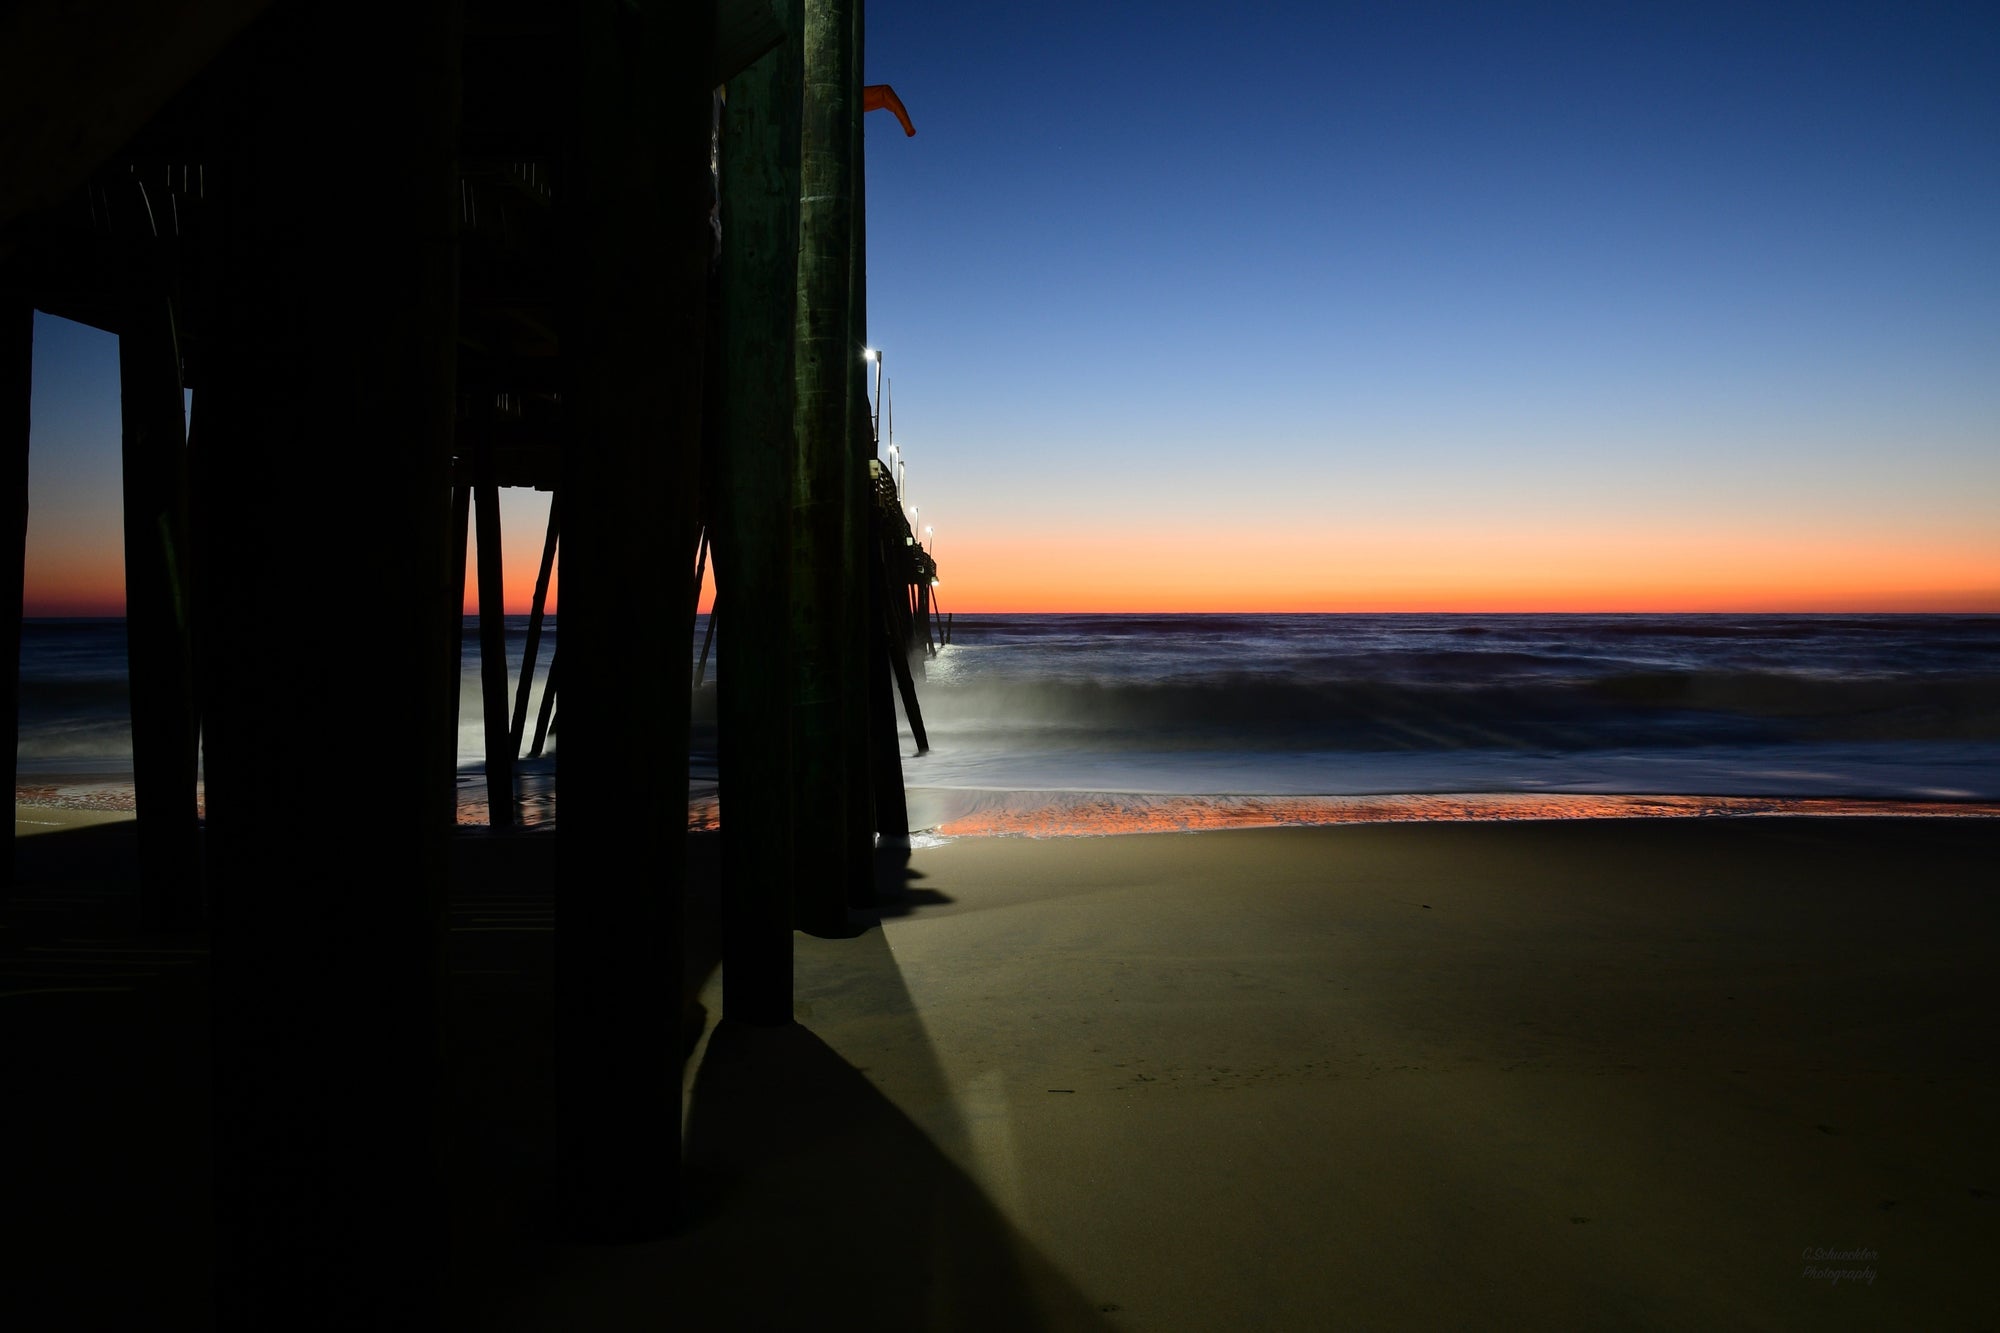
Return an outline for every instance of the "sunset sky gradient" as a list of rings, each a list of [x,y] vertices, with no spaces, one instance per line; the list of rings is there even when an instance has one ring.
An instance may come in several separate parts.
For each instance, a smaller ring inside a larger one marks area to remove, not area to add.
[[[919,130],[908,140],[887,114],[868,116],[869,336],[884,351],[895,428],[922,523],[936,526],[946,610],[2000,611],[2000,10],[1980,4],[1255,5],[870,2],[866,78],[895,86]],[[118,595],[116,347],[99,334],[38,320],[28,614],[116,611]],[[526,607],[545,497],[510,496],[509,603]]]

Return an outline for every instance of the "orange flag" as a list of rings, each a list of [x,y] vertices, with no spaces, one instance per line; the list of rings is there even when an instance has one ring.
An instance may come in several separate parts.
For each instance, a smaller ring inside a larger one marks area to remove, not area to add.
[[[889,109],[901,124],[907,136],[913,137],[916,132],[903,104],[890,85],[866,85],[863,90],[863,113],[879,109]]]

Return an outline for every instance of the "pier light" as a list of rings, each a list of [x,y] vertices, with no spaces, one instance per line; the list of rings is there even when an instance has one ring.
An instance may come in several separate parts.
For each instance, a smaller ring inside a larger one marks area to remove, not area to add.
[[[883,378],[885,363],[881,350],[866,346],[863,351],[863,362],[874,365],[875,381],[873,392],[873,403],[870,410],[871,429],[875,443],[879,444],[882,432]],[[864,393],[867,393],[866,374],[864,370]]]

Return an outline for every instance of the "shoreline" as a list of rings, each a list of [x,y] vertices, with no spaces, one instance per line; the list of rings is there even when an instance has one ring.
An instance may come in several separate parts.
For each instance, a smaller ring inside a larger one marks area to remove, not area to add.
[[[1300,796],[941,788],[907,786],[912,838],[931,841],[970,838],[1074,838],[1160,833],[1369,825],[1777,818],[2000,819],[2000,803],[1988,800],[1679,794],[1470,792]],[[88,816],[91,823],[137,818],[131,781],[93,774],[16,787],[17,835],[67,826],[77,820],[25,817],[19,811]],[[552,773],[524,774],[521,828],[556,828]],[[713,779],[690,781],[689,829],[711,833],[721,827],[721,802]],[[459,829],[483,828],[485,823],[484,774],[460,772]]]
[[[1536,792],[1479,792],[1296,796],[950,789],[911,786],[908,790],[912,832],[945,838],[984,837],[1056,838],[1219,830],[1394,824],[1434,824],[1609,820],[1795,817],[1826,818],[2000,818],[2000,801],[1861,797]]]

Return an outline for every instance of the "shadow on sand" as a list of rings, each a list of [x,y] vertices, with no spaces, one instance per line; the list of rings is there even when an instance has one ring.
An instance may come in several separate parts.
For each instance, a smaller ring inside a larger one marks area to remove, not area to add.
[[[0,1290],[0,1327],[45,1330],[129,1328],[175,1329],[212,1327],[209,1042],[206,947],[199,935],[142,936],[137,928],[135,824],[122,820],[15,839],[13,895],[0,905],[0,1051],[5,1051],[7,1150],[0,1171],[0,1223],[4,1223],[6,1279]]]
[[[447,1300],[451,1326],[476,1330],[629,1329],[1102,1330],[1108,1321],[1013,1227],[957,1163],[949,1093],[878,921],[947,899],[916,885],[906,850],[883,853],[881,898],[846,940],[798,938],[801,1011],[822,1016],[778,1029],[719,1022],[700,1046],[688,1104],[682,1227],[647,1245],[591,1246],[563,1241],[552,1228],[550,969],[555,921],[553,836],[458,839],[447,996],[447,1151],[455,1234]],[[13,1122],[35,1151],[14,1154],[6,1174],[11,1308],[37,1311],[33,1328],[200,1327],[210,1323],[209,1026],[205,940],[138,938],[132,927],[132,825],[122,823],[17,841],[17,899],[0,923],[19,992],[0,1005]],[[690,983],[714,969],[712,839],[690,846]],[[927,1133],[875,1081],[886,1074],[904,1105],[924,1105]],[[844,1033],[838,1051],[812,1028]]]
[[[563,1241],[548,1225],[547,1093],[541,1070],[552,1055],[542,991],[549,935],[519,930],[460,936],[454,983],[455,1119],[461,1130],[457,1253],[451,1301],[457,1327],[487,1331],[586,1328],[608,1332],[675,1326],[719,1330],[1102,1330],[1108,1322],[1001,1214],[972,1179],[853,1061],[894,1063],[899,1091],[948,1106],[947,1089],[878,921],[950,900],[917,884],[906,846],[878,852],[878,903],[854,917],[854,935],[829,941],[798,935],[798,999],[804,1022],[768,1029],[722,1020],[688,1044],[696,1061],[686,1111],[683,1223],[674,1235],[640,1245],[594,1246]],[[688,976],[691,999],[717,967],[716,838],[697,834],[689,845]],[[503,852],[517,875],[551,848],[538,843],[510,848],[467,846],[458,911],[477,893],[493,913],[508,910],[491,892],[505,877],[477,873],[488,855]],[[832,1022],[868,1034],[866,1051],[838,1051],[812,1029]]]

